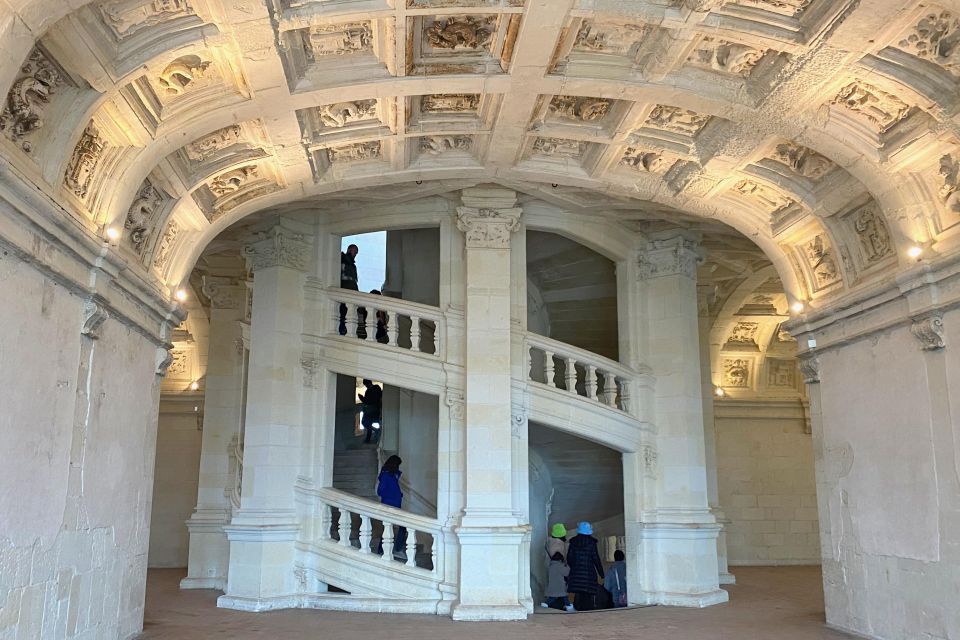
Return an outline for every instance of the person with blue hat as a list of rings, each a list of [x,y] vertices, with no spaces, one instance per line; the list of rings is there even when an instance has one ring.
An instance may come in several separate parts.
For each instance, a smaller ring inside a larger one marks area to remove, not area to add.
[[[577,524],[577,534],[568,542],[567,562],[570,568],[570,573],[568,579],[568,590],[574,594],[574,605],[577,611],[583,611],[595,608],[599,587],[598,580],[604,580],[604,569],[598,550],[598,540],[592,536],[593,530],[590,523],[584,521]]]

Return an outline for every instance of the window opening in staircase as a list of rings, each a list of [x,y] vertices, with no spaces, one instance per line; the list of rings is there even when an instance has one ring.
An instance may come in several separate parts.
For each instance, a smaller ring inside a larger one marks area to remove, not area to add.
[[[382,231],[341,237],[341,252],[346,252],[348,247],[352,244],[357,246],[359,250],[355,260],[357,269],[359,291],[382,290],[385,279],[386,267],[386,255],[387,233]]]

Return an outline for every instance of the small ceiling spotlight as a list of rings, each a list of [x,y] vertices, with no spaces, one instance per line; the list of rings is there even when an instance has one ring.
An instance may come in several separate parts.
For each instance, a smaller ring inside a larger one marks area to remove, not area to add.
[[[180,302],[186,301],[188,297],[188,292],[184,289],[181,288],[176,290],[175,295],[176,300]]]
[[[798,300],[791,304],[790,309],[795,313],[801,313],[805,310],[805,306],[804,302]]]
[[[722,398],[726,396],[726,394],[725,390],[721,387],[717,386],[714,391],[715,396],[719,398]]]
[[[199,389],[200,385],[198,381],[194,380],[189,386],[190,390],[195,391]]]
[[[105,234],[108,240],[112,243],[116,243],[120,239],[122,234],[118,228],[113,226],[111,226],[106,228]]]
[[[922,246],[918,245],[911,245],[907,250],[907,254],[909,258],[919,260],[923,254],[924,250]]]

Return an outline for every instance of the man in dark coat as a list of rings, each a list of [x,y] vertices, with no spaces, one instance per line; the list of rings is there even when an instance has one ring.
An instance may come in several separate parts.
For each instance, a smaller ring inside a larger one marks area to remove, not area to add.
[[[355,260],[359,252],[358,245],[352,244],[347,247],[346,252],[341,252],[341,264],[340,287],[346,289],[358,291],[358,275]],[[346,323],[347,306],[341,303],[340,308],[339,335],[347,335]]]
[[[365,393],[360,397],[362,413],[362,425],[365,431],[365,443],[378,442],[381,426],[382,402],[382,397],[383,393],[381,387],[373,383],[371,380],[365,379],[363,382],[365,386]]]
[[[570,567],[570,573],[568,579],[568,588],[575,596],[574,605],[577,611],[589,610],[593,608],[599,588],[598,579],[602,580],[604,576],[603,565],[598,552],[598,541],[592,535],[592,526],[587,522],[579,522],[577,529],[578,535],[570,540],[568,546],[567,562]]]

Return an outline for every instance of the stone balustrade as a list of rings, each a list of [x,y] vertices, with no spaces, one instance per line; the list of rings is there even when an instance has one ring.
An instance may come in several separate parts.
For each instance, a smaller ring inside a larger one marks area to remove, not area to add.
[[[527,356],[527,371],[528,381],[568,392],[631,414],[631,389],[637,374],[622,364],[568,344],[527,332],[525,339],[525,352]]]
[[[375,342],[441,357],[441,340],[445,327],[443,315],[438,308],[384,296],[362,293],[340,288],[328,288],[327,293],[332,318],[327,333],[334,335],[343,335],[369,342]]]
[[[381,543],[383,551],[381,560],[387,568],[404,566],[410,569],[425,571],[433,575],[441,575],[438,560],[439,542],[441,538],[441,528],[437,520],[412,514],[334,489],[326,488],[308,491],[317,499],[315,507],[319,514],[319,526],[314,530],[312,542],[329,545],[334,544],[346,552],[367,555],[377,554]],[[405,559],[397,559],[391,551],[400,527],[406,528]]]

